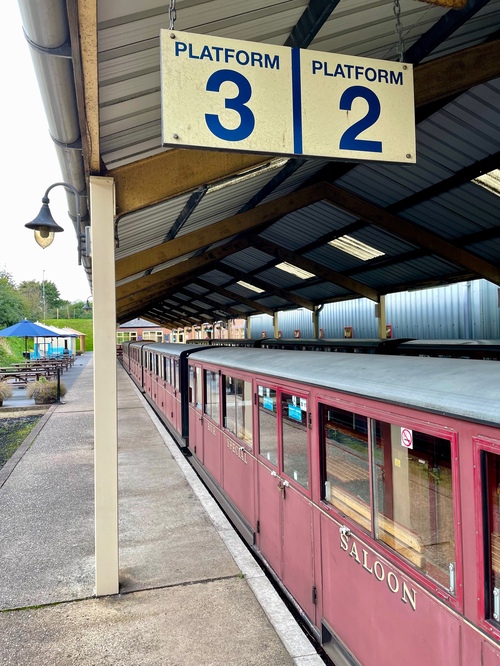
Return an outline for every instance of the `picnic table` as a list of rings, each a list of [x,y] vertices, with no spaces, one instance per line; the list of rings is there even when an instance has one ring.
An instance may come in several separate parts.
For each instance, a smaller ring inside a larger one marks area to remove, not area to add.
[[[27,361],[12,364],[13,367],[24,368],[44,367],[49,368],[59,368],[62,370],[68,370],[74,362],[69,358],[56,358],[38,359],[34,359]]]
[[[56,370],[49,368],[27,368],[27,369],[11,367],[0,367],[0,380],[13,380],[12,384],[19,385],[23,385],[30,381],[37,381],[42,377],[49,379],[54,378],[57,374]]]

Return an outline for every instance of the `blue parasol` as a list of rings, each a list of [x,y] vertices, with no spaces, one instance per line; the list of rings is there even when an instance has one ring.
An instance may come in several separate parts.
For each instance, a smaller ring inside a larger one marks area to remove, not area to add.
[[[27,339],[37,337],[66,337],[56,333],[53,331],[38,324],[33,323],[27,319],[25,319],[5,329],[0,330],[0,337],[25,337],[25,351],[27,351]]]

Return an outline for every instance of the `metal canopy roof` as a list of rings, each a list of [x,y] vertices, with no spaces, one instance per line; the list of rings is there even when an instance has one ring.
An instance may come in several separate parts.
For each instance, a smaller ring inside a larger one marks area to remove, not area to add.
[[[66,178],[85,195],[85,177],[91,174],[115,178],[117,207],[116,237],[117,316],[120,323],[141,315],[151,321],[174,327],[299,307],[313,309],[322,303],[364,297],[377,301],[381,294],[481,277],[500,285],[500,230],[497,192],[474,179],[500,166],[500,0],[469,0],[461,11],[417,0],[400,0],[406,61],[414,63],[417,134],[417,161],[415,165],[359,164],[161,147],[160,112],[159,29],[169,27],[169,3],[152,0],[69,0],[67,14],[64,0],[19,0],[26,33],[31,43],[49,121]],[[177,0],[176,30],[391,60],[398,59],[396,25],[392,0]],[[60,53],[70,37],[72,70]],[[69,118],[80,127],[81,141],[68,132]],[[379,252],[360,258],[345,249],[369,251],[366,246]],[[282,269],[288,264],[307,272],[299,276]],[[90,277],[90,258],[83,261]]]

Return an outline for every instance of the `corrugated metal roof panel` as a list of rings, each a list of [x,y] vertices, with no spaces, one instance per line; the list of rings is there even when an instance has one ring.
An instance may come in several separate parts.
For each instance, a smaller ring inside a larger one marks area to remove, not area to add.
[[[210,188],[177,235],[181,236],[236,214],[244,205],[270,181],[280,168],[280,161],[269,163],[228,180],[228,186],[218,183],[216,188]]]
[[[327,233],[342,229],[345,226],[356,220],[356,217],[338,209],[326,202],[321,201],[312,205],[287,215],[259,234],[262,238],[281,245],[290,250],[295,250],[313,241]]]
[[[305,287],[300,289],[297,289],[293,292],[316,303],[320,303],[331,298],[340,297],[348,295],[352,293],[332,283],[328,282],[323,282],[309,287]]]
[[[275,286],[287,289],[300,285],[304,282],[298,277],[277,268],[270,268],[258,274],[259,280],[263,280],[271,286]]]
[[[248,248],[248,249],[238,252],[224,259],[222,263],[241,269],[242,273],[242,279],[245,279],[245,274],[256,270],[272,261],[273,257],[254,248]]]
[[[404,262],[397,265],[389,266],[365,272],[360,277],[361,281],[369,286],[376,287],[390,291],[391,287],[399,287],[402,285],[409,285],[413,282],[418,283],[426,280],[429,281],[440,275],[444,276],[448,275],[451,277],[457,274],[458,267],[437,257],[429,256],[422,258],[416,259]],[[354,272],[351,277],[356,278],[356,274]]]
[[[150,248],[161,243],[172,227],[180,213],[189,199],[190,193],[188,193],[153,206],[120,217],[117,223],[117,234],[120,246],[116,249],[116,258],[120,259],[144,249]]]

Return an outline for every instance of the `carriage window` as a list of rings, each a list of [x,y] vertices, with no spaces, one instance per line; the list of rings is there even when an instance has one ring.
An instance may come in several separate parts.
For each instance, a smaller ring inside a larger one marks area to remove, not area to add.
[[[159,356],[160,355],[156,354],[154,356],[154,364],[155,372],[156,376],[158,376],[160,372],[159,367]]]
[[[368,421],[366,417],[357,415],[352,412],[330,407],[322,406],[323,422],[322,428],[323,438],[323,458],[324,462],[323,475],[324,484],[323,498],[347,516],[369,531],[371,530],[370,487],[370,476],[368,454]]]
[[[166,382],[170,384],[170,359],[166,357],[163,357],[163,367],[164,365],[163,372],[163,376]]]
[[[307,398],[282,393],[281,398],[282,433],[283,457],[283,470],[285,474],[307,489],[309,484],[307,416]]]
[[[203,389],[202,380],[202,370],[200,367],[196,367],[196,408],[200,410],[202,409],[202,387]]]
[[[499,623],[500,619],[500,501],[500,456],[490,453],[482,452],[482,466],[485,489],[485,498],[486,522],[487,528],[485,536],[486,540],[486,587],[488,591],[486,617]]]
[[[178,360],[174,360],[174,388],[179,391],[179,362]]]
[[[376,505],[376,537],[385,543],[425,573],[429,577],[449,590],[453,595],[456,591],[455,578],[455,546],[451,449],[450,441],[414,430],[379,421],[373,421],[373,442],[374,486]]]
[[[195,404],[195,369],[193,366],[189,366],[189,400],[190,404]]]
[[[259,407],[258,411],[259,423],[259,450],[261,455],[274,465],[278,464],[278,450],[277,413],[276,390],[258,385],[258,400]]]
[[[250,382],[228,376],[224,376],[224,407],[225,427],[232,432],[240,439],[251,446],[252,442],[252,387]]]
[[[205,402],[204,411],[214,422],[218,424],[220,423],[219,416],[219,373],[206,370],[205,373]]]

